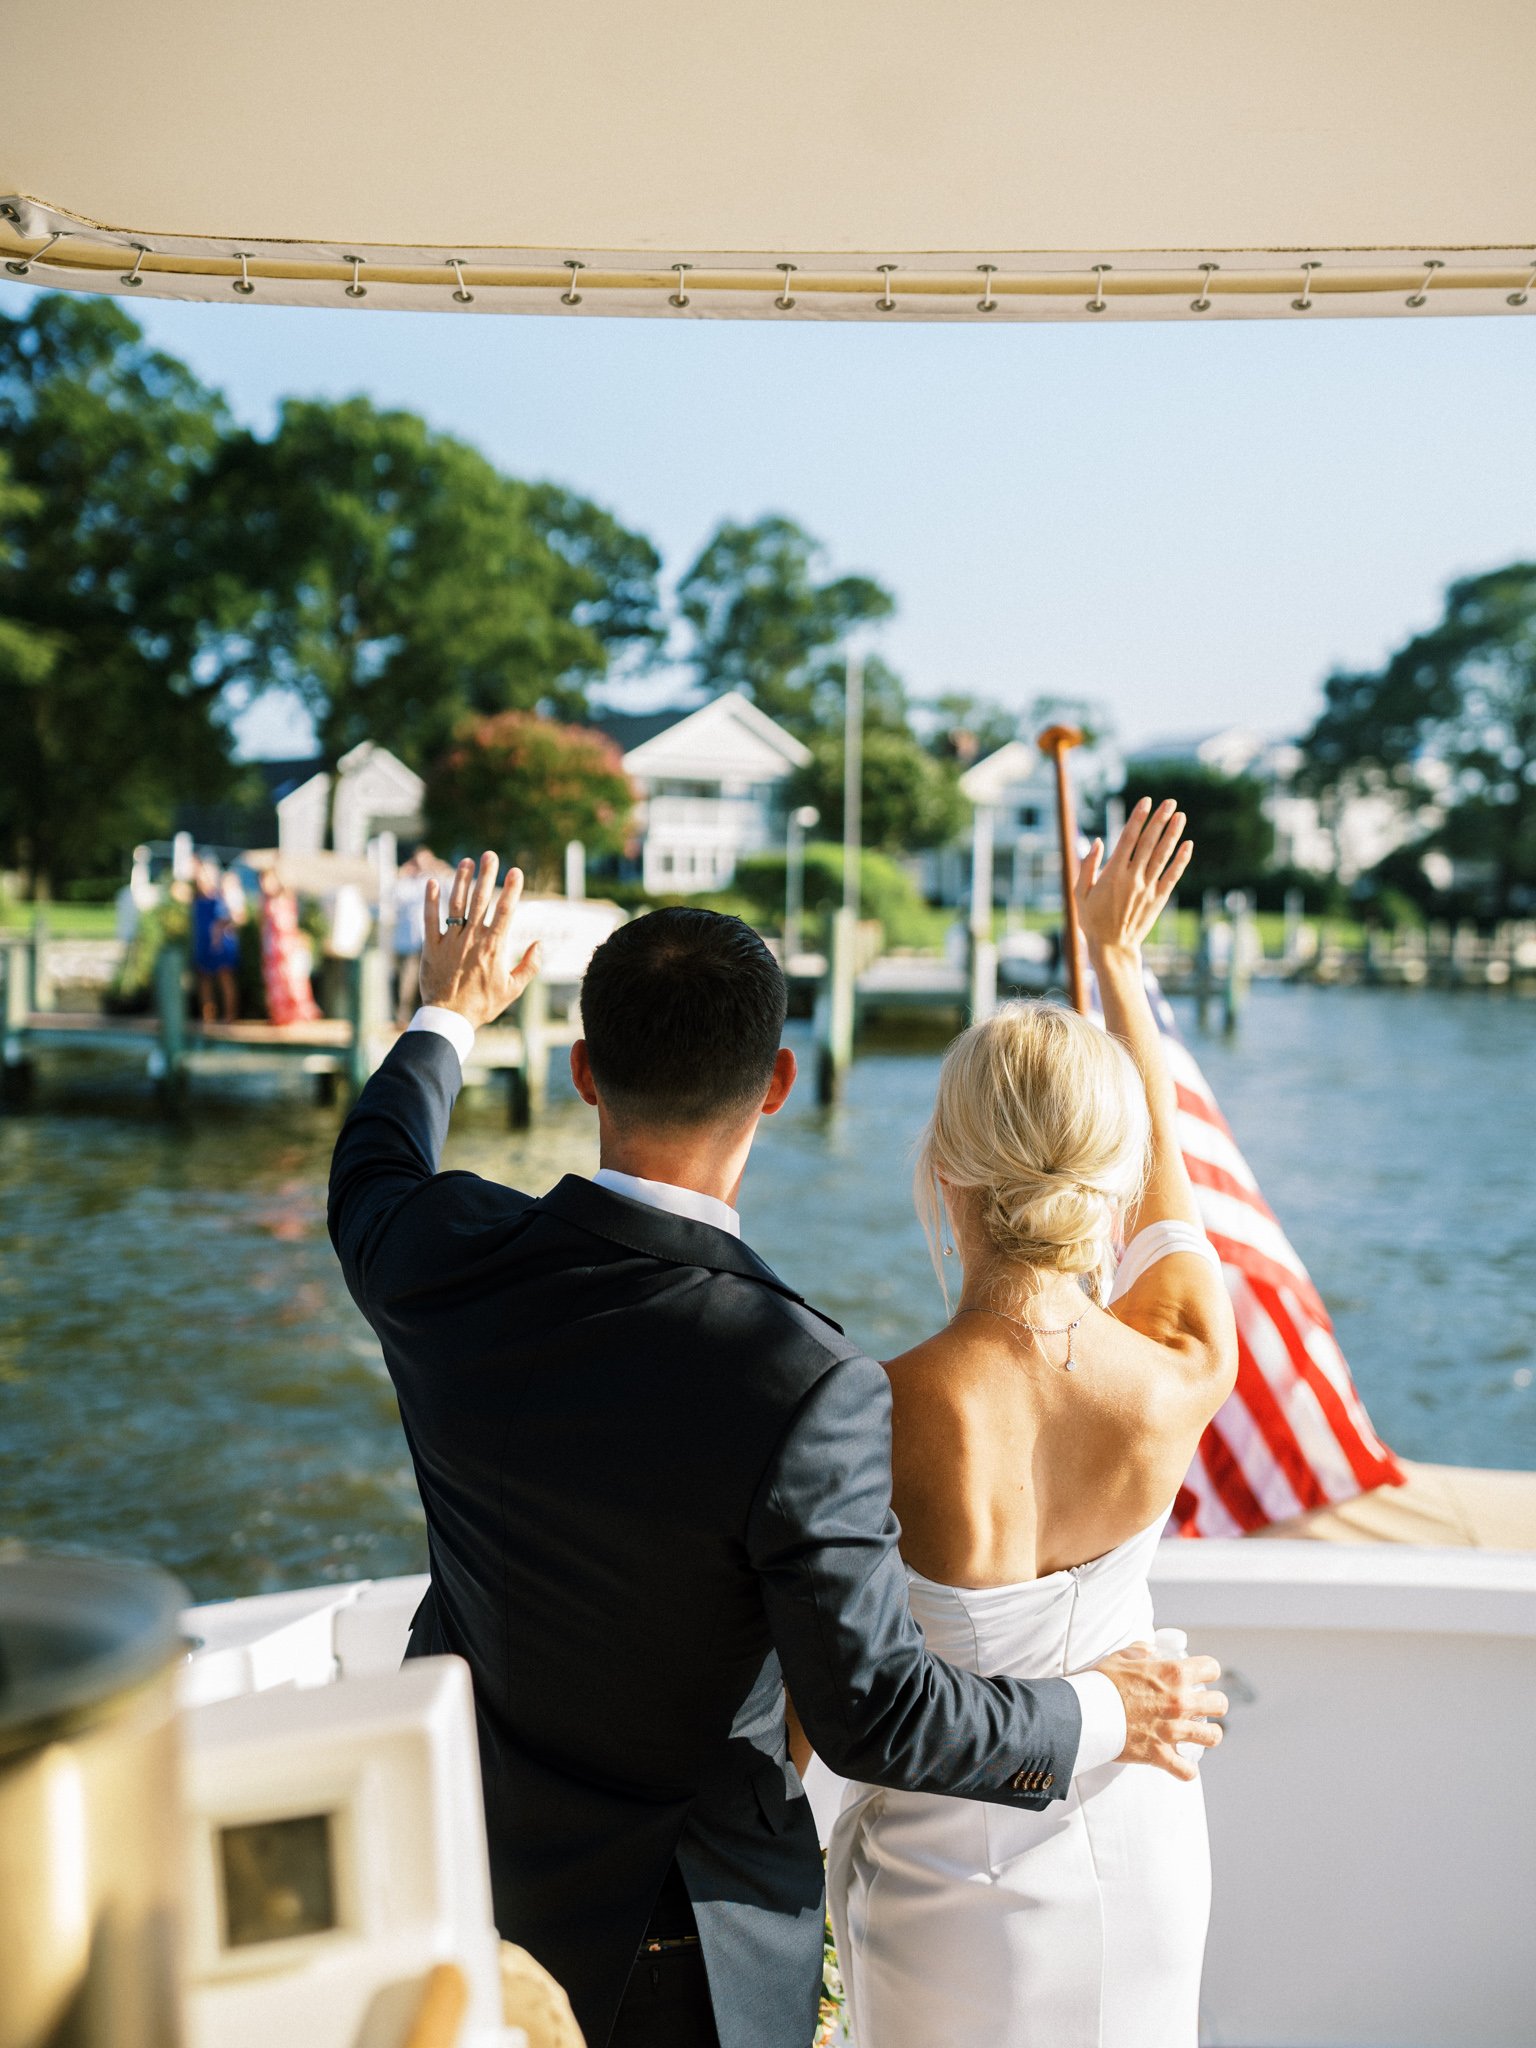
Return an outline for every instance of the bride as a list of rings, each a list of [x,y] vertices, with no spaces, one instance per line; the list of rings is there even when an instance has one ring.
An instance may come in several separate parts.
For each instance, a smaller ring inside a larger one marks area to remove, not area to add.
[[[1148,1565],[1201,1433],[1234,1384],[1236,1349],[1232,1313],[1175,1140],[1175,1094],[1142,980],[1141,945],[1190,860],[1182,813],[1141,803],[1106,861],[1097,841],[1079,875],[1077,897],[1108,1032],[1053,1003],[1013,1004],[963,1035],[947,1053],[917,1175],[931,1234],[947,1225],[962,1280],[956,1312],[942,1332],[892,1362],[894,1491],[913,1608],[933,1651],[977,1671],[1031,1677],[1077,1672],[1153,1633]],[[1042,1812],[852,1785],[829,1850],[829,1896],[857,2048],[1193,2048],[1210,1886],[1197,1748],[1151,1770],[1120,1761],[1078,1771],[1067,1798]]]

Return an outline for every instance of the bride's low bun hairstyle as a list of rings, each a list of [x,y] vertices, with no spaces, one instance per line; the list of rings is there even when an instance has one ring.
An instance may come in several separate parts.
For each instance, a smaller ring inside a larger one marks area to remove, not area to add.
[[[980,1227],[998,1256],[1047,1272],[1088,1276],[1095,1299],[1102,1299],[1118,1224],[1141,1192],[1148,1158],[1149,1117],[1143,1084],[1127,1049],[1108,1032],[1055,1002],[1014,1002],[965,1032],[952,1044],[942,1064],[933,1114],[920,1146],[914,1193],[933,1248],[944,1219],[940,1181],[975,1200]]]

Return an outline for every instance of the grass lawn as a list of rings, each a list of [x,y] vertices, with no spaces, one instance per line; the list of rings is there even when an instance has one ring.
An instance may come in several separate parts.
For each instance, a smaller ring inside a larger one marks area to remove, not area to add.
[[[31,932],[36,916],[41,916],[51,934],[63,938],[111,939],[115,937],[115,907],[110,904],[75,904],[52,902],[42,905],[18,902],[0,895],[0,930]]]
[[[112,939],[115,935],[115,911],[112,905],[53,903],[37,906],[0,896],[0,930],[31,932],[35,916],[41,915],[49,931],[60,938]],[[896,934],[896,943],[922,950],[942,951],[949,931],[963,911],[922,906],[912,911],[911,927]],[[1305,922],[1320,929],[1321,940],[1355,951],[1364,948],[1364,926],[1348,918],[1309,918]],[[1285,921],[1282,912],[1258,912],[1255,918],[1266,955],[1275,957],[1282,953]],[[1180,951],[1194,952],[1198,927],[1198,912],[1191,908],[1176,912],[1177,941]],[[1053,930],[1060,921],[1057,913],[1032,910],[1023,913],[1023,926],[1031,930]],[[723,897],[702,899],[750,916],[750,905]],[[994,921],[995,935],[1001,939],[1006,927],[1005,913],[998,911]],[[1155,935],[1155,942],[1166,943],[1172,936],[1164,924]]]
[[[1172,920],[1164,919],[1153,935],[1153,944],[1175,944],[1180,952],[1193,954],[1198,938],[1199,912],[1192,908],[1178,910]],[[1337,945],[1350,950],[1364,949],[1364,927],[1354,919],[1309,917],[1302,922],[1318,931],[1320,943]],[[1285,920],[1283,912],[1256,912],[1255,919],[1265,956],[1279,958],[1284,952]],[[1030,930],[1054,930],[1060,922],[1058,913],[1031,910],[1023,913],[1023,928]],[[1000,938],[1006,929],[1004,912],[997,912],[994,921],[994,934]]]

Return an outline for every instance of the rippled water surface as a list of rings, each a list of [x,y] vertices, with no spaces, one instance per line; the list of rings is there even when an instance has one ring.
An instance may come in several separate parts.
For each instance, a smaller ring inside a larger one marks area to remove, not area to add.
[[[374,1340],[344,1292],[324,1230],[324,1177],[337,1116],[260,1083],[199,1098],[184,1128],[158,1122],[119,1072],[83,1064],[46,1069],[35,1110],[0,1121],[0,1534],[156,1557],[204,1598],[423,1567],[424,1533],[390,1387]],[[1403,1454],[1436,1461],[1536,1469],[1536,1087],[1536,1003],[1470,995],[1277,988],[1256,993],[1237,1040],[1191,1039],[1269,1198],[1322,1288],[1376,1425]],[[932,1096],[935,1052],[877,1053],[858,1062],[844,1108],[823,1116],[804,1092],[763,1129],[742,1202],[746,1235],[767,1258],[878,1355],[889,1355],[937,1324],[943,1310],[909,1201],[907,1153]],[[591,1114],[566,1093],[533,1135],[508,1135],[498,1094],[479,1090],[461,1102],[446,1161],[539,1190],[596,1164]]]

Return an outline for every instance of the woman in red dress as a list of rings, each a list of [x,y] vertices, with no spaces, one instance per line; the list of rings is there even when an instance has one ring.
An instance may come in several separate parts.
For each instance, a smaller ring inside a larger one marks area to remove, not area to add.
[[[299,927],[297,900],[284,884],[275,866],[262,872],[262,962],[265,997],[269,1020],[275,1025],[286,1026],[315,1021],[321,1014],[309,984],[310,948]]]

